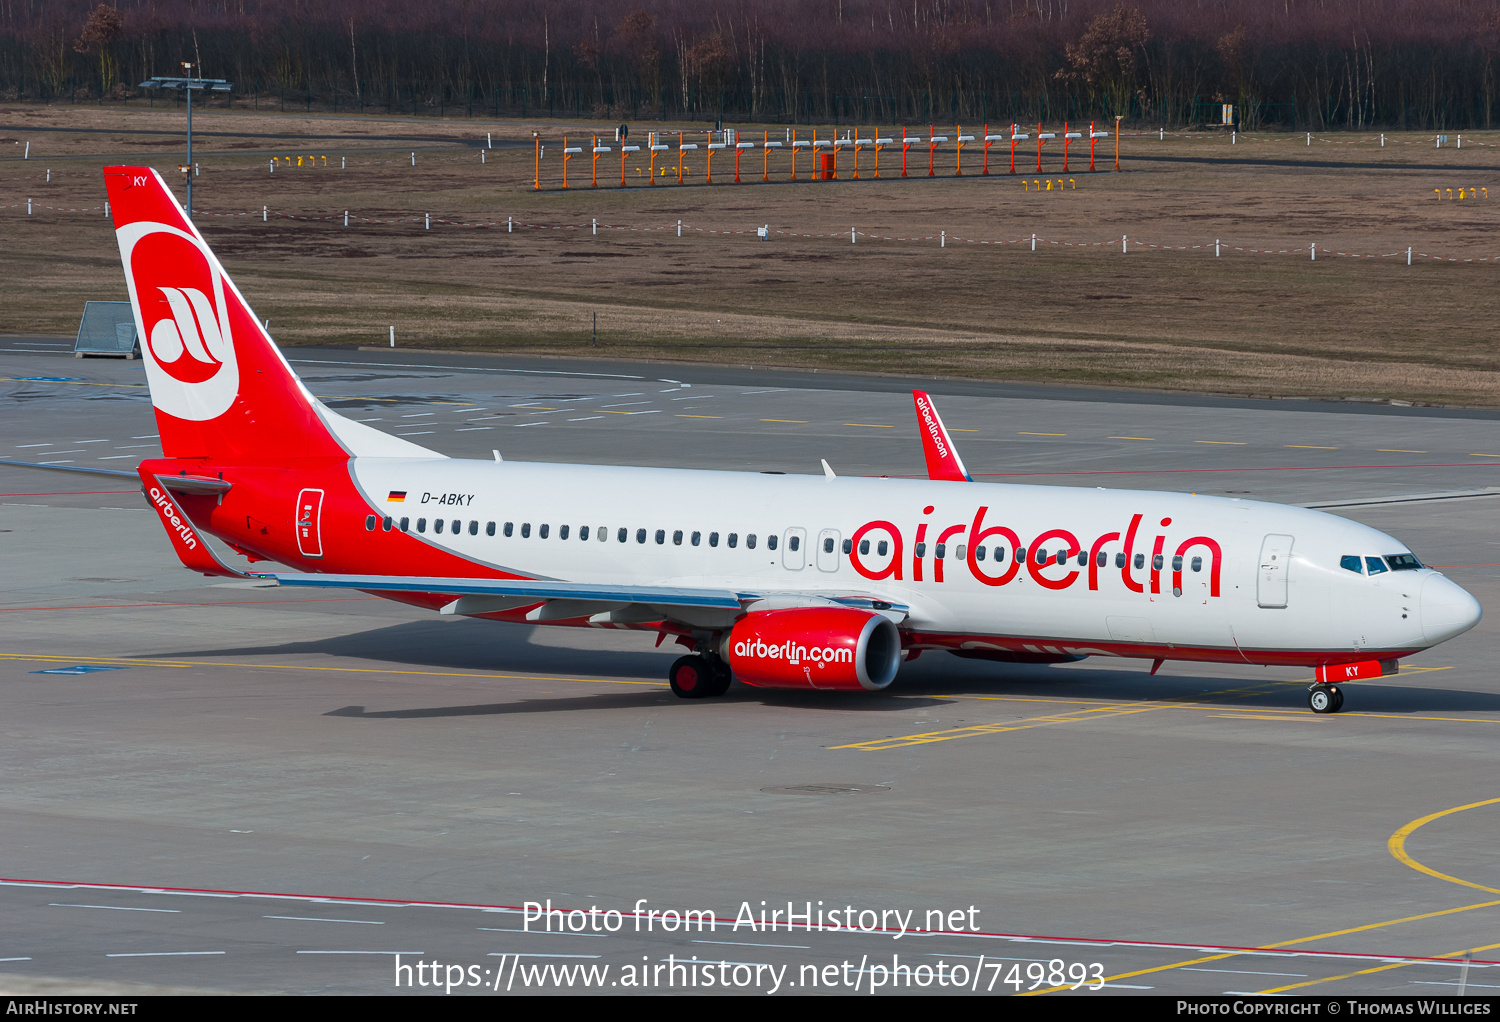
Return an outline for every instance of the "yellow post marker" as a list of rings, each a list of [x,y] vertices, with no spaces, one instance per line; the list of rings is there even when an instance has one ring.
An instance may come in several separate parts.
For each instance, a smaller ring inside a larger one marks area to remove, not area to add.
[[[568,181],[568,162],[571,157],[569,149],[567,136],[563,136],[563,165],[562,188],[565,189],[569,188]]]
[[[797,181],[796,164],[796,160],[798,151],[796,135],[795,129],[793,129],[791,135],[792,141],[791,164],[791,175],[790,180]]]
[[[592,141],[592,168],[591,187],[598,188],[597,173],[597,164],[599,156],[598,135],[594,135]]]
[[[961,125],[955,125],[955,132],[957,140],[956,145],[956,167],[955,176],[962,176],[962,150],[964,147],[964,138],[962,131]]]
[[[1447,195],[1450,201],[1453,200],[1453,190],[1450,188],[1446,189]]]
[[[1440,202],[1442,197],[1441,189],[1434,188],[1434,191],[1437,197]]]
[[[860,176],[859,171],[859,154],[861,150],[860,139],[856,136],[853,141],[854,162],[852,178],[857,180]],[[857,136],[857,130],[853,133]]]
[[[1046,183],[1046,190],[1052,190],[1052,181],[1049,179]]]
[[[1072,187],[1071,191],[1072,190],[1076,190],[1076,180],[1069,177],[1069,181]]]
[[[877,127],[874,139],[873,149],[875,156],[874,170],[873,177],[880,178],[879,155],[883,147],[883,140],[879,134],[879,130]]]
[[[1120,126],[1122,119],[1122,115],[1116,115],[1115,151],[1114,170],[1120,171]]]
[[[677,174],[677,185],[683,184],[684,168],[684,158],[685,152],[683,148],[683,135],[679,131],[679,141],[678,152],[679,156]]]
[[[768,129],[763,132],[763,182],[768,182],[769,178],[768,172],[769,168],[769,149],[767,146],[769,139]]]
[[[534,189],[540,190],[539,176],[540,154],[540,141],[538,132],[533,132],[535,149],[535,166]]]

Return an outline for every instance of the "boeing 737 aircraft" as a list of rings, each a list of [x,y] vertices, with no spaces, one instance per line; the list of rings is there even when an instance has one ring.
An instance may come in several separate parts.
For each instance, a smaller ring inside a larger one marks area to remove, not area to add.
[[[446,614],[515,622],[644,630],[689,649],[669,670],[672,690],[686,699],[723,694],[733,677],[753,687],[878,691],[892,684],[902,660],[930,650],[1003,662],[1061,662],[1104,656],[1220,663],[1303,666],[1317,671],[1308,701],[1315,713],[1337,712],[1344,699],[1337,682],[1392,674],[1401,659],[1473,628],[1482,613],[1476,599],[1381,532],[1328,514],[1270,503],[1163,492],[973,483],[926,394],[914,394],[931,478],[908,480],[811,476],[456,460],[340,416],[306,390],[159,175],[145,167],[111,167],[104,174],[165,457],[141,463],[139,477],[184,565],[208,575],[248,577],[220,560],[202,538],[212,534],[251,562],[275,561],[294,570],[248,574],[282,584],[360,590]]]

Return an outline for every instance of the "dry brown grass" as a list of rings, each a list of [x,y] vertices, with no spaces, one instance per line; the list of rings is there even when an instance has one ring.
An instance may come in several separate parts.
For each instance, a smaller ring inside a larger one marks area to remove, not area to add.
[[[1373,397],[1446,404],[1500,406],[1499,264],[1338,257],[1327,252],[1430,252],[1461,259],[1499,256],[1500,151],[1471,136],[1462,152],[1394,134],[1388,147],[1324,141],[1126,138],[1124,174],[1060,173],[1058,154],[1048,151],[1050,179],[1072,178],[1077,190],[1026,192],[1019,176],[940,178],[916,178],[849,181],[760,185],[760,156],[745,156],[741,172],[755,184],[702,186],[703,150],[690,158],[692,187],[588,188],[588,153],[573,158],[570,191],[531,189],[531,148],[479,152],[453,138],[529,138],[531,125],[213,113],[196,114],[198,131],[338,135],[318,142],[199,135],[196,199],[202,229],[281,343],[382,343],[392,323],[403,346],[826,368],[1248,394]],[[6,288],[0,331],[70,333],[85,299],[124,296],[109,225],[100,212],[24,211],[26,197],[53,208],[101,205],[100,164],[125,161],[172,168],[183,115],[164,111],[0,107],[0,152],[31,139],[32,161],[0,164],[0,208],[7,243],[0,257]],[[441,220],[501,223],[498,228],[258,218],[261,205],[290,214],[400,220],[429,212]],[[1138,243],[1302,250],[1288,255],[1118,247],[1121,233]],[[270,154],[331,153],[330,167],[265,170]],[[525,224],[663,228],[504,231],[508,215]],[[1489,199],[1434,200],[1432,188],[1492,188]],[[551,129],[543,184],[557,184],[559,129]],[[866,235],[924,239],[948,232],[946,249],[931,241],[847,240],[851,226]],[[1028,246],[1033,231],[1044,239],[1114,243],[1112,247]],[[170,134],[68,134],[61,127],[129,128]],[[715,182],[730,182],[733,157],[716,157]],[[754,238],[758,226],[820,237]],[[593,313],[599,313],[600,348],[589,347]],[[600,159],[618,184],[618,155]],[[886,151],[883,174],[900,162]]]

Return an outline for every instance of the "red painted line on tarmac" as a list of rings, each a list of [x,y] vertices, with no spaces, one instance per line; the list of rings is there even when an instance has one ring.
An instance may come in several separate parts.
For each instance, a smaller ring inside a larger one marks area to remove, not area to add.
[[[223,601],[200,603],[151,603],[42,607],[0,608],[0,613],[35,611],[39,612],[71,610],[133,608],[226,606],[236,606],[317,602],[342,602],[378,600],[382,597],[349,597],[347,598],[317,598],[270,600]]]
[[[135,489],[100,491],[59,491],[36,493],[10,493],[0,494],[0,497],[21,496],[81,495],[119,494],[132,493],[138,493],[140,489]]]
[[[0,877],[0,886],[71,888],[137,893],[168,893],[270,898],[331,904],[378,904],[405,907],[453,908],[484,911],[525,912],[523,906],[348,896],[322,896],[276,892],[55,881]],[[961,936],[1045,943],[1060,942],[1181,951],[1248,953],[1268,953],[1280,956],[1308,956],[1332,959],[1379,959],[1385,961],[1454,963],[1453,958],[1303,950],[1281,947],[1274,948],[1217,944],[1178,943],[1083,937],[1070,937],[979,931],[946,931],[919,931],[926,935]],[[860,933],[901,933],[898,928],[874,927]],[[712,924],[733,925],[736,919],[712,916]],[[1500,961],[1472,959],[1473,964],[1500,965]],[[636,911],[621,913],[626,918],[641,918]],[[554,905],[554,910],[567,914],[574,910]],[[829,932],[848,933],[846,928]]]

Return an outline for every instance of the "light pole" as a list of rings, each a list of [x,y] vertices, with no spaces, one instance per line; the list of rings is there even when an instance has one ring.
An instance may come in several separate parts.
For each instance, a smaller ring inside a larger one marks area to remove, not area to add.
[[[182,88],[187,91],[187,163],[184,169],[186,177],[186,211],[188,218],[192,220],[192,191],[193,181],[192,130],[193,90],[228,91],[232,90],[232,82],[220,79],[204,79],[194,73],[195,65],[182,61],[183,77],[152,77],[138,87],[158,89]]]

